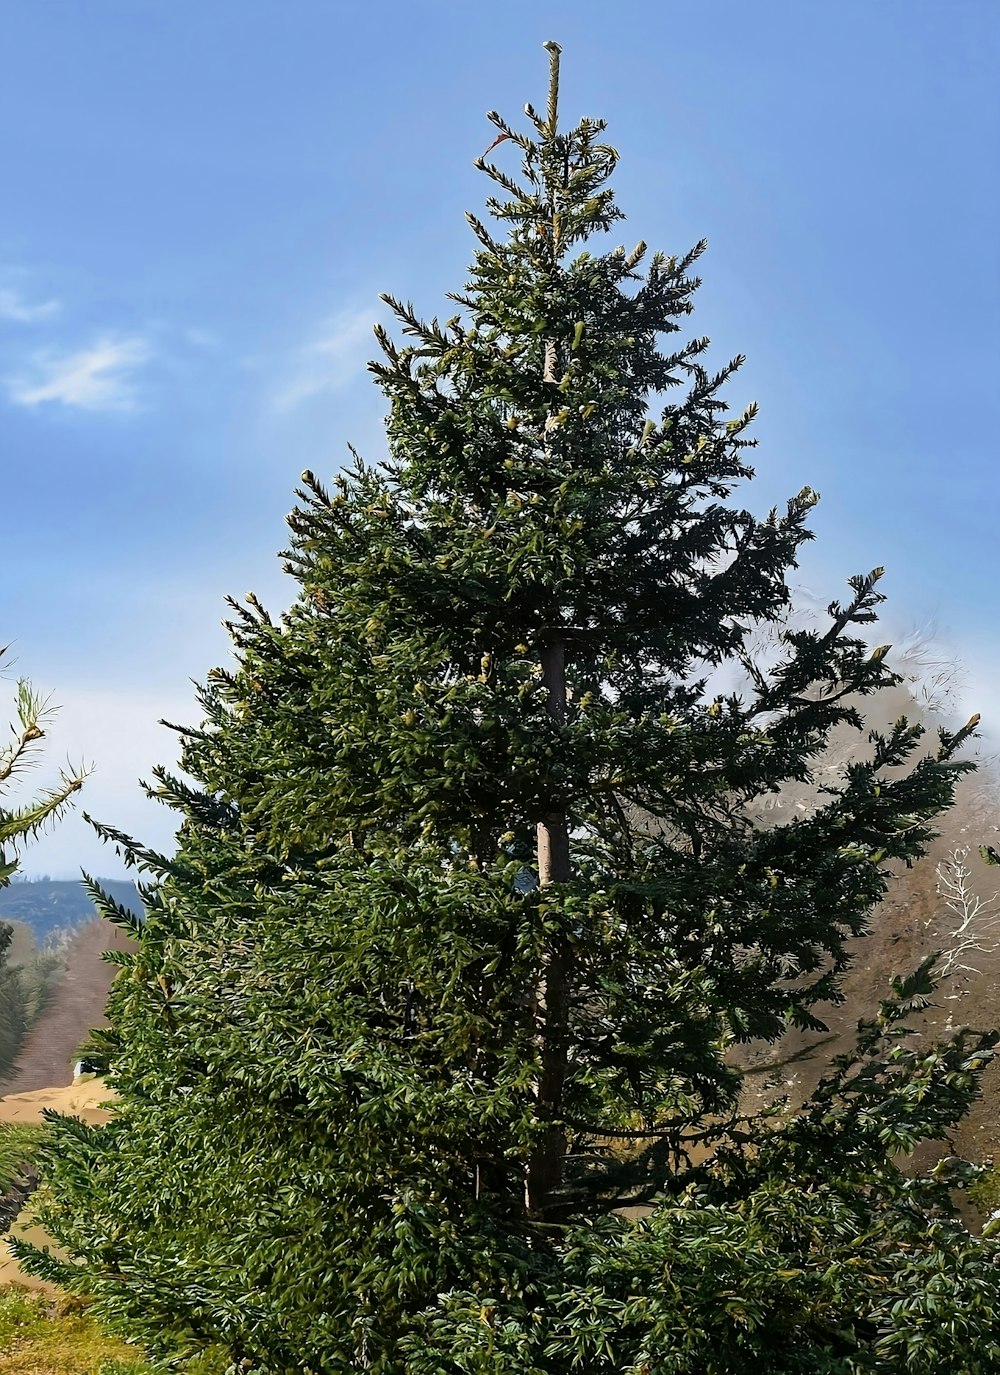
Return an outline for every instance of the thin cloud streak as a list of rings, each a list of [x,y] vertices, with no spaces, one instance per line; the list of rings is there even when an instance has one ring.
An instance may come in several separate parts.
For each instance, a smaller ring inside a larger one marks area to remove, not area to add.
[[[17,323],[33,323],[49,318],[60,309],[60,302],[54,299],[33,305],[26,303],[18,293],[10,289],[0,289],[0,319]]]
[[[49,401],[89,411],[129,411],[135,409],[135,396],[130,374],[148,360],[151,351],[145,340],[137,337],[118,339],[106,336],[97,340],[90,348],[71,354],[56,357],[49,353],[39,353],[34,358],[35,378],[15,377],[6,379],[8,397],[17,404],[31,408]]]
[[[331,319],[319,335],[298,352],[295,373],[272,399],[275,411],[288,411],[322,392],[340,390],[364,367],[362,346],[370,337],[375,314],[368,308],[361,310],[340,312]]]

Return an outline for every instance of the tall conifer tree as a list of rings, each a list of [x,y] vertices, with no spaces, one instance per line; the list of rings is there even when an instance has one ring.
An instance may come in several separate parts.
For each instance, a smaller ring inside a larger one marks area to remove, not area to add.
[[[208,674],[201,728],[180,728],[188,783],[161,770],[155,792],[183,815],[176,857],[159,856],[103,826],[131,863],[152,872],[145,925],[94,894],[140,942],[113,984],[103,1040],[119,1110],[105,1128],[54,1119],[42,1218],[72,1257],[67,1265],[18,1243],[25,1267],[98,1299],[96,1312],[165,1363],[208,1351],[233,1370],[431,1372],[891,1371],[904,1348],[915,1369],[960,1370],[929,1335],[914,1357],[890,1304],[926,1289],[928,1265],[952,1324],[969,1295],[996,1312],[991,1243],[971,1239],[951,1213],[945,1180],[906,1182],[891,1154],[946,1128],[970,1102],[993,1040],[963,1035],[932,1053],[894,1050],[903,1017],[933,991],[929,966],[901,984],[807,1108],[789,1122],[742,1119],[734,1045],[816,1027],[886,882],[886,864],[920,856],[965,764],[954,757],[975,722],[918,757],[921,729],[901,719],[834,788],[815,815],[763,831],[751,823],[749,805],[789,780],[806,779],[834,724],[864,725],[852,700],[900,680],[856,631],[875,620],[880,570],[850,579],[850,600],[829,605],[829,628],[786,632],[779,664],[758,665],[747,648],[753,627],[782,621],[814,493],[808,488],[760,521],[728,500],[742,478],[753,407],[729,421],[719,391],[742,361],[707,371],[704,338],[673,347],[699,281],[690,273],[705,244],[678,258],[602,245],[621,216],[608,185],[618,157],[595,120],[559,130],[557,45],[550,43],[551,81],[545,114],[526,106],[527,134],[493,113],[497,162],[477,160],[497,189],[488,206],[499,230],[468,217],[479,246],[455,316],[426,323],[410,305],[386,296],[407,343],[376,330],[383,358],[370,366],[388,402],[388,462],[355,462],[329,489],[306,472],[286,557],[298,594],[279,624],[250,596],[231,625],[239,664]],[[748,675],[749,690],[712,696],[708,677],[726,663]],[[625,1221],[619,1209],[646,1205],[649,1219]],[[519,176],[499,164],[516,149]]]
[[[20,868],[19,851],[49,824],[64,815],[86,777],[86,769],[60,773],[59,783],[27,802],[12,807],[0,806],[0,887],[7,887]],[[27,1031],[39,1009],[45,986],[21,967],[7,964],[14,928],[7,922],[0,922],[0,1073],[8,1082],[13,1073]],[[19,724],[12,727],[13,737],[0,753],[0,789],[4,789],[37,763],[38,746],[45,737],[47,723],[57,709],[33,689],[27,679],[19,678],[16,685],[15,708]],[[0,662],[7,651],[8,646],[0,651]]]

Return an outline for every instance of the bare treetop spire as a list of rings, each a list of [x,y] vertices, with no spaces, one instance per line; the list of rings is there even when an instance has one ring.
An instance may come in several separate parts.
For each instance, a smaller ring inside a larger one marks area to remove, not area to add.
[[[559,70],[561,48],[559,44],[550,40],[543,45],[550,56],[550,77],[547,112],[550,136],[554,139],[557,129]]]

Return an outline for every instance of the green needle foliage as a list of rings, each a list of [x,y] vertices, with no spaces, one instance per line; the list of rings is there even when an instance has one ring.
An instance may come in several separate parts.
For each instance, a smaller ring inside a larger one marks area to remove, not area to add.
[[[13,926],[0,921],[0,1079],[13,1073],[25,1036],[53,992],[51,978],[57,962],[50,952],[43,952],[30,968],[12,967],[6,962],[13,935]],[[27,803],[12,807],[0,807],[0,887],[7,887],[19,868],[19,851],[47,825],[63,816],[82,785],[88,770],[73,772],[61,772],[58,784]],[[57,711],[22,678],[16,683],[15,708],[19,723],[11,726],[12,740],[0,752],[0,790],[36,764],[39,742],[45,738],[45,724]],[[0,1192],[5,1192],[17,1179],[41,1136],[37,1129],[17,1124],[0,1123]],[[9,646],[0,651],[1,661]]]
[[[42,954],[31,969],[13,968],[5,962],[14,931],[8,922],[0,922],[0,1076],[10,1076],[27,1031],[51,994],[51,977],[57,963],[49,951]],[[0,806],[0,887],[7,887],[19,868],[19,851],[49,823],[63,815],[85,779],[87,770],[61,772],[58,784],[27,803],[11,808]],[[45,725],[57,710],[31,688],[23,677],[16,684],[15,707],[18,719],[10,743],[0,750],[0,790],[37,764],[38,744],[45,738]],[[0,661],[8,650],[0,649]]]
[[[998,1368],[996,1248],[957,1222],[950,1194],[975,1174],[959,1161],[929,1180],[906,1180],[893,1157],[950,1129],[972,1101],[995,1037],[965,1033],[933,1050],[909,1045],[905,1022],[934,992],[930,963],[902,982],[798,1115],[741,1118],[736,1043],[778,1040],[790,1026],[816,1029],[887,882],[887,864],[920,857],[966,763],[954,758],[976,721],[921,753],[921,728],[900,719],[838,783],[816,814],[763,831],[750,822],[751,804],[789,780],[805,780],[834,725],[864,726],[853,700],[900,680],[857,631],[876,619],[878,570],[855,578],[823,630],[786,631],[777,665],[754,662],[750,632],[788,616],[788,583],[816,496],[808,488],[760,521],[728,500],[742,478],[752,409],[729,421],[719,391],[741,360],[710,374],[703,340],[673,346],[690,308],[701,245],[679,259],[604,243],[620,216],[608,185],[617,156],[590,119],[563,133],[557,122],[558,48],[551,43],[550,105],[521,133],[493,114],[502,153],[520,153],[520,175],[479,159],[498,192],[488,203],[497,230],[469,217],[479,247],[455,316],[441,324],[388,297],[406,343],[377,330],[383,358],[370,366],[388,402],[388,462],[344,471],[330,491],[306,472],[286,556],[298,596],[278,624],[251,594],[230,625],[239,662],[208,675],[201,728],[182,728],[185,781],[160,769],[154,792],[182,814],[176,857],[159,856],[107,826],[98,829],[153,878],[143,925],[94,889],[105,913],[141,941],[137,954],[120,953],[102,1042],[120,1109],[103,1128],[52,1115],[40,1216],[71,1260],[15,1245],[25,1269],[96,1299],[95,1312],[169,1370],[198,1355],[240,1371],[443,1375],[704,1372],[984,1371]],[[747,675],[747,691],[711,696],[708,678],[726,664]]]
[[[76,772],[61,772],[58,785],[47,790],[33,801],[10,809],[0,806],[0,886],[7,887],[19,867],[17,852],[29,840],[38,836],[48,822],[57,820],[64,814],[74,795],[82,786],[88,770],[82,769]],[[26,679],[17,680],[15,705],[19,725],[11,727],[13,738],[0,752],[0,789],[37,764],[37,743],[45,738],[45,724],[58,710],[33,690]],[[7,652],[8,646],[0,650],[0,661]]]

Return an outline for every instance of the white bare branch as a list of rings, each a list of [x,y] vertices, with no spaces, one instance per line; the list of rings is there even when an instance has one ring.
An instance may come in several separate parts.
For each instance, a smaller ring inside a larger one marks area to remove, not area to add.
[[[938,973],[942,978],[962,973],[979,974],[979,970],[967,961],[976,954],[990,954],[1000,949],[1000,912],[996,907],[1000,890],[984,900],[971,887],[972,872],[966,862],[971,848],[967,846],[952,847],[947,858],[936,866],[937,892],[942,901],[945,914],[942,922],[938,912],[926,920],[925,927],[938,924],[937,939],[944,943]]]

